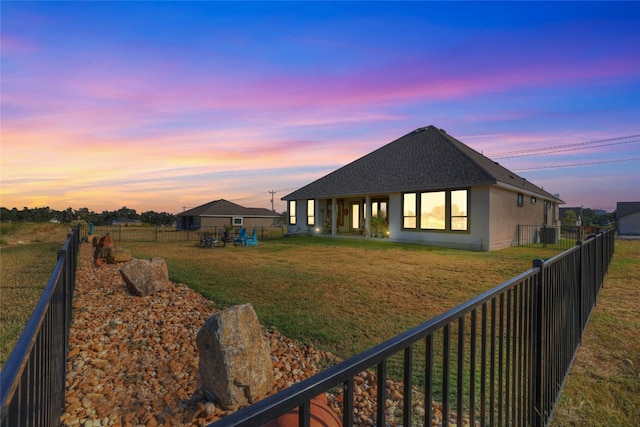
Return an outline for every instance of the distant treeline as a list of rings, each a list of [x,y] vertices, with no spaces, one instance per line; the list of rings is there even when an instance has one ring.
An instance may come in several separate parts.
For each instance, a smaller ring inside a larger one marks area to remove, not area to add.
[[[176,220],[176,216],[170,213],[149,211],[138,214],[135,210],[124,207],[116,211],[105,211],[98,213],[91,211],[87,208],[81,208],[77,210],[69,208],[63,211],[54,210],[48,207],[36,208],[31,209],[26,207],[21,210],[16,208],[8,209],[4,207],[0,207],[0,221],[23,222],[49,222],[70,223],[78,220],[92,223],[96,225],[109,225],[122,220],[132,220],[153,225],[159,225],[173,226]]]
[[[575,208],[570,208],[566,209],[560,208],[562,225],[569,226],[575,226],[579,216],[581,226],[602,227],[607,227],[615,224],[616,212],[600,214],[593,210],[588,208],[581,209]]]

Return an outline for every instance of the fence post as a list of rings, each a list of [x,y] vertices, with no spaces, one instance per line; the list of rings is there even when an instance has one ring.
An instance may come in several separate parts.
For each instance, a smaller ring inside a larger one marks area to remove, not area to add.
[[[544,390],[543,383],[543,370],[544,321],[544,276],[543,271],[544,263],[543,259],[538,258],[533,261],[533,267],[538,269],[533,298],[533,312],[534,318],[533,320],[534,328],[532,372],[531,382],[532,394],[530,413],[531,427],[540,427],[545,426],[542,407],[543,403]]]

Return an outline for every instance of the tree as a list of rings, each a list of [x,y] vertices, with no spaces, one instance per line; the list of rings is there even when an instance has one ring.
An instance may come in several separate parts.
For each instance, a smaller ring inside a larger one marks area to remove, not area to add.
[[[563,226],[576,226],[577,220],[577,216],[573,210],[567,210],[561,222]]]

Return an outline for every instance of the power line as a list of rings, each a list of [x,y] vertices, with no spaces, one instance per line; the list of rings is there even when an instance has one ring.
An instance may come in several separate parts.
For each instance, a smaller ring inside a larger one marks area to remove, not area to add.
[[[544,169],[552,169],[570,167],[582,166],[602,164],[613,163],[618,163],[622,162],[640,160],[640,157],[636,158],[622,159],[617,160],[603,161],[591,162],[570,164],[550,166],[543,166],[514,170],[514,172],[531,171],[539,170]]]
[[[560,149],[551,150],[542,152],[534,152],[523,154],[506,155],[492,156],[492,158],[497,159],[523,157],[541,155],[557,153],[570,151],[583,150],[593,148],[598,148],[602,147],[632,143],[640,141],[639,138],[635,140],[609,143],[607,144],[595,145],[579,147],[575,147]],[[541,148],[540,151],[544,151]]]
[[[495,158],[514,157],[522,155],[534,155],[528,153],[537,153],[544,154],[544,152],[552,150],[565,150],[577,147],[582,147],[589,148],[588,146],[595,144],[600,144],[629,139],[640,138],[640,134],[634,134],[636,135],[631,135],[613,138],[583,142],[579,143],[568,144],[537,148],[509,151],[496,153],[487,157]],[[617,142],[618,143],[599,145],[600,146],[613,145],[634,142],[638,140],[633,141]]]

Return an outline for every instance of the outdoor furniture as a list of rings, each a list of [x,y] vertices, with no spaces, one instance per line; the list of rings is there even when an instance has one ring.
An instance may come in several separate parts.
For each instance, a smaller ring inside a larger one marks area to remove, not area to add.
[[[254,228],[252,233],[251,235],[246,237],[245,242],[245,246],[253,245],[256,246],[258,245],[257,232],[258,231]]]
[[[213,233],[207,232],[205,233],[199,233],[200,238],[199,247],[204,248],[210,248],[214,246],[216,246],[222,243],[222,244],[225,242],[223,242],[216,237]]]
[[[247,238],[247,231],[245,228],[241,228],[238,235],[233,239],[234,246],[243,245],[245,245],[245,242]]]

